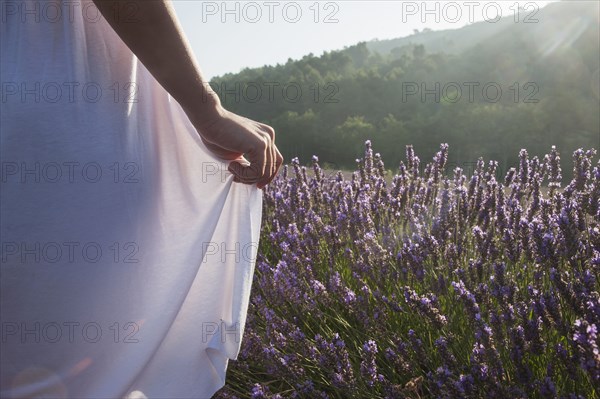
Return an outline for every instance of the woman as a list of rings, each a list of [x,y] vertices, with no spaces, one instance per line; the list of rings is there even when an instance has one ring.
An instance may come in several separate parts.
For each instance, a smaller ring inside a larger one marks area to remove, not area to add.
[[[0,318],[2,329],[0,376],[2,398],[66,397],[71,398],[209,398],[223,386],[228,359],[236,359],[241,345],[261,224],[262,189],[274,178],[283,160],[274,142],[275,134],[271,127],[228,112],[204,80],[168,0],[80,0],[1,0],[1,70],[2,78],[0,214],[1,223]]]

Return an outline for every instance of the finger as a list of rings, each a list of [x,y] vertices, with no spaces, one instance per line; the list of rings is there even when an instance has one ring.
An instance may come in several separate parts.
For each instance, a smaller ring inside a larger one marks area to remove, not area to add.
[[[280,168],[283,163],[283,157],[275,145],[274,147],[276,155],[276,156],[274,164],[275,166],[275,171],[272,175],[264,185],[264,186],[259,188],[263,188],[266,186],[271,183],[271,181],[275,179]]]
[[[267,148],[262,152],[254,151],[247,154],[247,164],[242,164],[242,168],[239,171],[238,177],[241,181],[251,183],[251,182],[258,183],[268,172],[268,166],[270,155],[270,153]]]
[[[283,164],[284,160],[284,159],[277,147],[275,147],[277,156],[276,157],[277,160],[276,165],[276,172],[277,174]]]
[[[263,131],[268,135],[272,143],[273,142],[275,141],[275,130],[271,126],[264,124],[261,123],[260,126]]]
[[[248,159],[251,165],[249,166],[256,171],[257,176],[261,177],[265,174],[265,170],[267,166],[267,162],[269,155],[269,145],[267,137],[261,137],[261,139],[257,145],[248,154]]]
[[[275,163],[274,152],[273,154],[272,148],[269,148],[267,155],[265,172],[258,183],[258,188],[262,189],[268,182],[271,178],[273,176],[272,172],[272,168]]]
[[[265,150],[261,152],[260,148],[251,150],[248,154],[247,159],[248,165],[235,165],[235,163],[231,163],[229,169],[236,177],[237,181],[248,184],[255,184],[261,179],[264,174],[265,164]]]
[[[270,178],[274,177],[277,171],[277,149],[273,141],[271,148],[271,154],[272,152],[271,159],[271,163]]]
[[[237,162],[230,162],[228,169],[234,176],[234,181],[243,183],[248,184],[254,184],[258,182],[261,177],[257,174],[255,169],[252,169],[252,166],[245,166]]]
[[[275,130],[270,126],[262,123],[258,126],[260,126],[261,130],[267,134],[269,138],[268,143],[272,162],[268,162],[266,166],[266,174],[267,172],[270,178],[275,172],[276,168],[275,162],[276,158],[276,150],[274,142],[275,140]]]

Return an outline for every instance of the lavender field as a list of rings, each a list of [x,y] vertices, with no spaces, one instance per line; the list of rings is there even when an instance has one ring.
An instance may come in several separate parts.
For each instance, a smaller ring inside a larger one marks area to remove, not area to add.
[[[594,150],[574,152],[573,180],[562,182],[559,152],[554,148],[542,159],[520,152],[520,165],[498,179],[496,162],[479,160],[471,177],[460,169],[445,170],[448,148],[445,144],[426,166],[408,145],[405,158],[391,180],[382,161],[367,141],[364,159],[360,159],[350,180],[340,174],[326,177],[315,156],[313,170],[300,166],[296,158],[265,191],[263,227],[247,324],[238,361],[230,361],[227,384],[215,398],[596,398],[600,396],[600,359],[598,333],[600,316],[600,166]]]

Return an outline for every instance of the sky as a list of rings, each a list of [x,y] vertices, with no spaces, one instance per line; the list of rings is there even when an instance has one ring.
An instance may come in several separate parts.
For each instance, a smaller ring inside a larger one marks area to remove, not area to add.
[[[222,1],[172,0],[180,22],[206,80],[230,72],[236,73],[247,67],[255,67],[285,63],[289,58],[298,59],[310,53],[319,56],[325,51],[339,50],[362,41],[389,39],[408,36],[425,28],[434,30],[457,29],[474,22],[496,23],[499,17],[511,17],[515,23],[535,23],[538,10],[554,1],[522,1],[510,0],[488,1],[412,1],[398,0],[386,1],[352,0],[334,1]],[[523,9],[518,13],[519,5]]]

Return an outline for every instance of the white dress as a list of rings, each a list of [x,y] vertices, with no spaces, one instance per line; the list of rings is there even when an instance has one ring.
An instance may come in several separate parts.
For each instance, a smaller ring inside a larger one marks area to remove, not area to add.
[[[91,0],[61,0],[27,1],[0,0],[1,42],[0,183],[0,239],[2,247],[0,270],[0,318],[2,330],[0,358],[0,398],[114,398],[135,397],[162,398],[209,398],[224,385],[228,359],[237,359],[245,324],[261,224],[262,191],[253,186],[233,182],[228,166],[207,150],[179,104],[156,81],[100,15]]]

